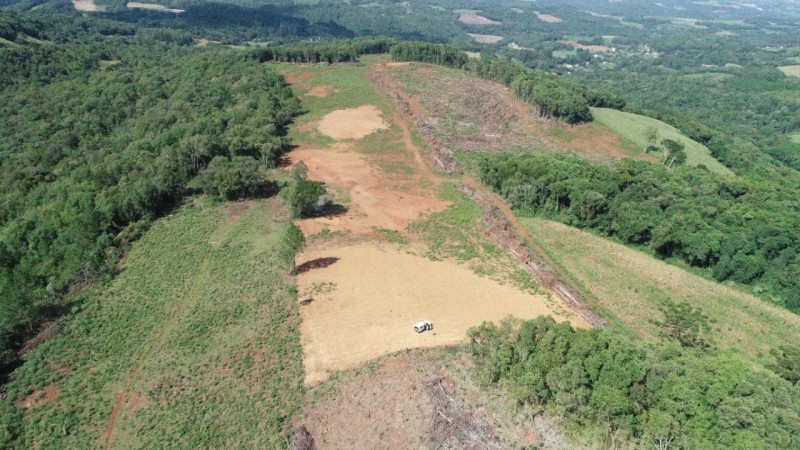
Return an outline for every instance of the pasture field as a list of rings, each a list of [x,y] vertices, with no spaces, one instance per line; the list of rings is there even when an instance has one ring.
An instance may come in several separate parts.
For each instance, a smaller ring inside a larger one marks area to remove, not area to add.
[[[592,114],[597,121],[618,133],[624,138],[643,150],[646,145],[646,133],[649,128],[654,128],[658,130],[659,142],[664,139],[671,139],[684,144],[687,157],[686,164],[696,166],[702,164],[706,166],[710,171],[727,175],[733,175],[733,172],[711,156],[710,151],[703,145],[683,135],[675,128],[661,121],[635,114],[604,108],[592,108]]]
[[[217,205],[197,201],[156,222],[134,246],[121,265],[121,272],[110,284],[82,291],[82,311],[75,312],[62,332],[29,354],[7,387],[8,396],[2,404],[1,448],[281,448],[292,417],[301,405],[303,372],[296,297],[288,259],[281,252],[289,217],[279,198]]]
[[[800,316],[735,289],[713,282],[623,245],[559,223],[536,218],[519,218],[537,245],[541,247],[578,282],[593,294],[599,308],[613,315],[621,326],[633,331],[639,336],[649,340],[656,340],[659,329],[652,321],[662,319],[658,308],[665,300],[686,301],[701,309],[714,320],[711,341],[721,348],[737,349],[746,357],[757,360],[768,354],[769,349],[790,342],[800,342]]]

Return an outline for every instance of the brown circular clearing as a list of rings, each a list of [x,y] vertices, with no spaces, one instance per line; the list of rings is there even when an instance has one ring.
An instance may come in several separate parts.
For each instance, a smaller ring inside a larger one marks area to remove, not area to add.
[[[464,340],[468,329],[485,321],[497,322],[509,315],[524,319],[550,314],[560,321],[567,319],[555,311],[544,295],[531,295],[513,286],[500,284],[493,280],[479,276],[466,266],[447,261],[435,261],[406,253],[390,245],[379,246],[374,243],[362,243],[353,245],[308,249],[298,256],[297,265],[322,258],[336,259],[334,263],[299,274],[297,279],[299,295],[304,301],[301,310],[306,383],[313,384],[326,379],[332,372],[355,367],[379,356],[410,348],[432,347],[458,344]],[[434,330],[419,334],[411,329],[418,320],[431,320]],[[586,322],[573,314],[569,319],[574,326],[587,327]]]
[[[377,106],[371,105],[365,105],[352,109],[346,109],[334,111],[328,114],[322,118],[318,126],[318,130],[322,133],[334,139],[360,139],[378,130],[387,129],[388,125],[381,117],[381,113]]]

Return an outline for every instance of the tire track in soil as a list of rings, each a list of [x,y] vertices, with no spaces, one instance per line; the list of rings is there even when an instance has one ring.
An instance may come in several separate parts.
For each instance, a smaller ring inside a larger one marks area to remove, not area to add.
[[[585,299],[594,299],[595,297],[577,285],[567,271],[553,260],[540,246],[536,244],[527,231],[518,220],[509,206],[499,195],[488,189],[482,184],[468,175],[464,174],[457,179],[467,184],[486,198],[503,214],[526,245],[538,255],[556,274],[561,281]],[[406,118],[402,117],[397,107],[393,108],[392,121],[403,130],[403,141],[406,149],[412,153],[418,165],[430,181],[443,181],[443,178],[434,173],[423,157],[420,149],[412,140],[408,123],[419,117],[419,107],[417,103],[403,92],[386,74],[387,64],[380,64],[373,73],[379,73],[385,76],[383,80],[384,86],[380,86],[369,73],[366,74],[379,91],[389,89],[407,104],[410,111]],[[562,300],[563,304],[580,316],[579,312],[574,310],[568,302]]]

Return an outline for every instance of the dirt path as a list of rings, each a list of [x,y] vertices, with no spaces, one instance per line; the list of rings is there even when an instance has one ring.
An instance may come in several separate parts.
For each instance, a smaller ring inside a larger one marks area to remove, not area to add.
[[[404,147],[413,156],[418,167],[429,181],[440,183],[443,179],[435,174],[422,155],[421,150],[413,141],[408,122],[410,121],[403,118],[399,111],[395,108],[392,115],[392,122],[402,130]],[[385,76],[382,81],[387,84],[392,91],[406,104],[410,112],[409,119],[416,119],[419,109],[415,102],[401,91],[398,86]],[[385,70],[389,65],[377,66],[375,72],[385,74]],[[380,85],[375,87],[380,90]],[[367,77],[372,78],[374,82],[374,77]]]
[[[507,203],[498,195],[468,175],[464,174],[460,177],[460,181],[469,185],[492,203],[505,217],[528,247],[536,253],[539,258],[552,268],[562,282],[576,292],[585,299],[593,299],[592,295],[576,285],[569,274],[547,255],[545,251],[533,241],[527,230],[522,226]],[[442,179],[436,175],[425,161],[418,146],[414,144],[410,137],[408,122],[412,122],[419,117],[420,107],[416,102],[402,91],[388,76],[381,79],[382,88],[392,91],[390,96],[400,98],[408,113],[405,121],[398,111],[394,113],[393,120],[404,132],[406,148],[413,153],[417,162],[430,179]],[[511,101],[517,115],[524,116],[530,114],[529,107],[518,101]],[[382,65],[375,72],[383,72],[388,66]],[[504,88],[507,92],[511,92],[509,88]]]

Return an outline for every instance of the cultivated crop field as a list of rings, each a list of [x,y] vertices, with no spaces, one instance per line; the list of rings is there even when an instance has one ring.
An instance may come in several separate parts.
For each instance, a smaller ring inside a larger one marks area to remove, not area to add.
[[[647,144],[645,137],[648,129],[655,128],[658,132],[658,140],[671,139],[684,144],[687,157],[686,164],[696,166],[702,164],[713,172],[729,175],[733,174],[730,170],[712,157],[707,147],[683,135],[675,128],[661,121],[643,116],[605,108],[592,108],[592,113],[596,121],[619,133],[623,138],[632,143],[642,152]]]
[[[8,396],[3,402],[0,448],[12,429],[21,436],[19,443],[26,448],[279,448],[290,419],[300,406],[303,393],[299,320],[289,262],[279,254],[289,219],[279,199],[215,206],[197,201],[156,222],[125,258],[119,276],[107,286],[82,292],[82,310],[75,313],[63,332],[28,355],[28,361],[7,386]]]
[[[711,338],[714,344],[722,348],[737,349],[748,357],[757,359],[764,356],[770,349],[786,343],[800,341],[800,317],[784,309],[772,306],[762,300],[732,288],[713,282],[661,261],[641,252],[562,224],[541,219],[520,218],[535,242],[546,250],[551,257],[595,296],[598,307],[612,314],[622,326],[649,340],[657,339],[658,327],[651,322],[662,318],[658,309],[663,300],[686,301],[701,309],[714,320]]]

